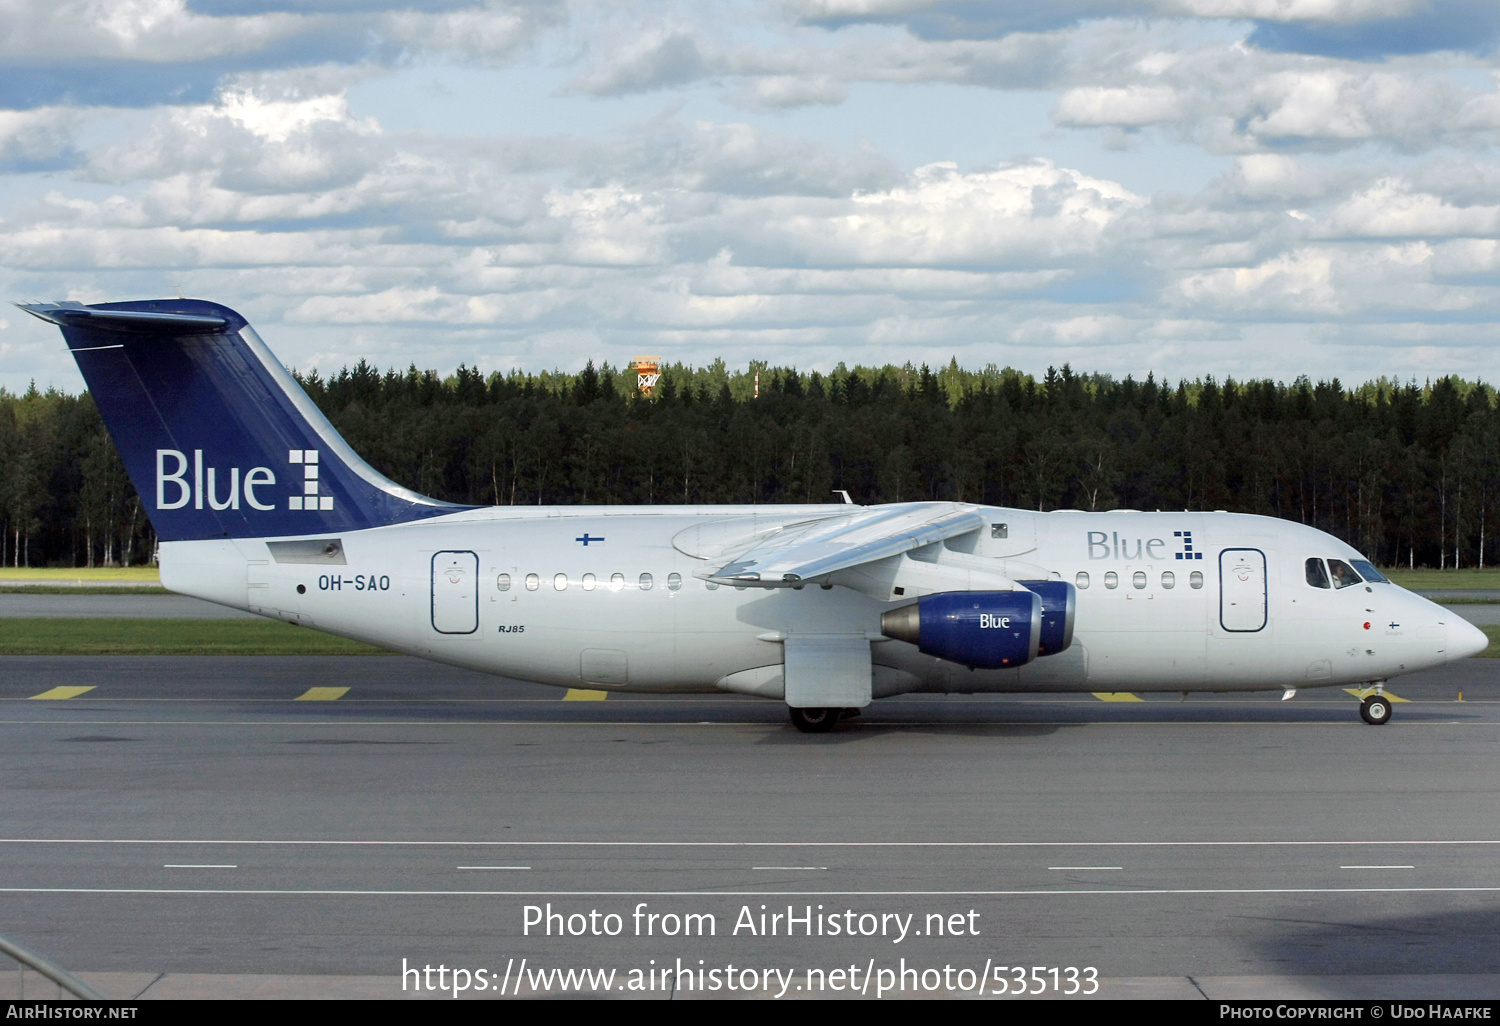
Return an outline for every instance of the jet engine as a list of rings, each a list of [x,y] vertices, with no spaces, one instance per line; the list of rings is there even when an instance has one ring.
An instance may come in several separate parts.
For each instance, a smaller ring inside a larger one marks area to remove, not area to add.
[[[1014,667],[1028,663],[1038,655],[1043,625],[1043,599],[1037,592],[1027,589],[1005,592],[974,591],[939,593],[923,596],[915,603],[884,613],[880,622],[883,635],[914,644],[924,653],[974,668],[991,669]]]
[[[1042,625],[1038,656],[1054,655],[1067,649],[1072,643],[1074,630],[1076,599],[1076,590],[1072,584],[1062,581],[1046,580],[1018,581],[1018,583],[1040,595],[1042,602]]]
[[[1018,582],[1026,589],[1008,592],[971,591],[939,593],[922,597],[917,602],[882,614],[881,626],[883,635],[914,644],[924,653],[975,668],[991,669],[1020,666],[1039,656],[1058,654],[1070,647],[1074,632],[1076,592],[1072,584],[1060,581],[1040,580]]]

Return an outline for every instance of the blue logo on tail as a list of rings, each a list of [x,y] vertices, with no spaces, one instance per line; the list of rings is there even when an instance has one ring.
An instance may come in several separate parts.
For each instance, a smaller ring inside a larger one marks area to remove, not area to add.
[[[315,449],[291,449],[289,453],[289,464],[301,464],[303,494],[291,496],[288,500],[289,510],[330,511],[334,508],[334,497],[330,495],[319,495],[319,451]]]
[[[240,315],[229,308],[199,300],[172,300],[84,306],[76,303],[40,304],[22,308],[60,327],[139,495],[146,498],[153,526],[162,542],[196,539],[277,537],[369,528],[437,516],[465,508],[423,497],[386,479],[356,455]]]

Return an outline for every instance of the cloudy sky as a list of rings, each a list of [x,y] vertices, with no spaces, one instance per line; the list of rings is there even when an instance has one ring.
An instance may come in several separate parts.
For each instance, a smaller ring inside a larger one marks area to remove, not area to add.
[[[1410,378],[1453,372],[1494,380],[1500,301],[1500,5],[1492,0],[758,0],[687,3],[574,0],[0,0],[0,298],[98,301],[186,294],[224,302],[246,314],[287,364],[330,370],[364,357],[381,366],[568,369],[648,352],[700,363],[718,356],[826,369],[839,362],[1000,363],[1039,373],[1052,363],[1119,375]],[[54,330],[15,311],[0,314],[0,386],[82,386]]]

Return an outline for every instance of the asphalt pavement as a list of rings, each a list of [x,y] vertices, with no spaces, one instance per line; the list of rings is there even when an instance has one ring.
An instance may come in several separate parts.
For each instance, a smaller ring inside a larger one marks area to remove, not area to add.
[[[533,973],[522,993],[548,992],[538,969],[675,970],[659,990],[583,986],[617,996],[694,997],[694,969],[780,970],[820,994],[834,968],[881,980],[880,971],[944,969],[998,986],[997,966],[1096,972],[1105,994],[1183,996],[1500,996],[1500,661],[1477,660],[1395,681],[1396,715],[1380,728],[1359,721],[1355,698],[1338,689],[1244,696],[905,697],[878,702],[828,736],[795,733],[779,704],[734,696],[624,698],[568,693],[397,657],[5,657],[0,665],[0,918],[7,933],[123,994],[400,993],[402,962],[513,975],[524,958]]]

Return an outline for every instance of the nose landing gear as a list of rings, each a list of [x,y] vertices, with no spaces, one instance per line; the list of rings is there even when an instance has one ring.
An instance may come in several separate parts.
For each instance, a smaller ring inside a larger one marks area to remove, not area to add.
[[[1390,719],[1392,711],[1392,705],[1389,699],[1382,694],[1377,693],[1366,696],[1361,702],[1360,711],[1361,718],[1367,723],[1373,725],[1380,725],[1385,723]]]

